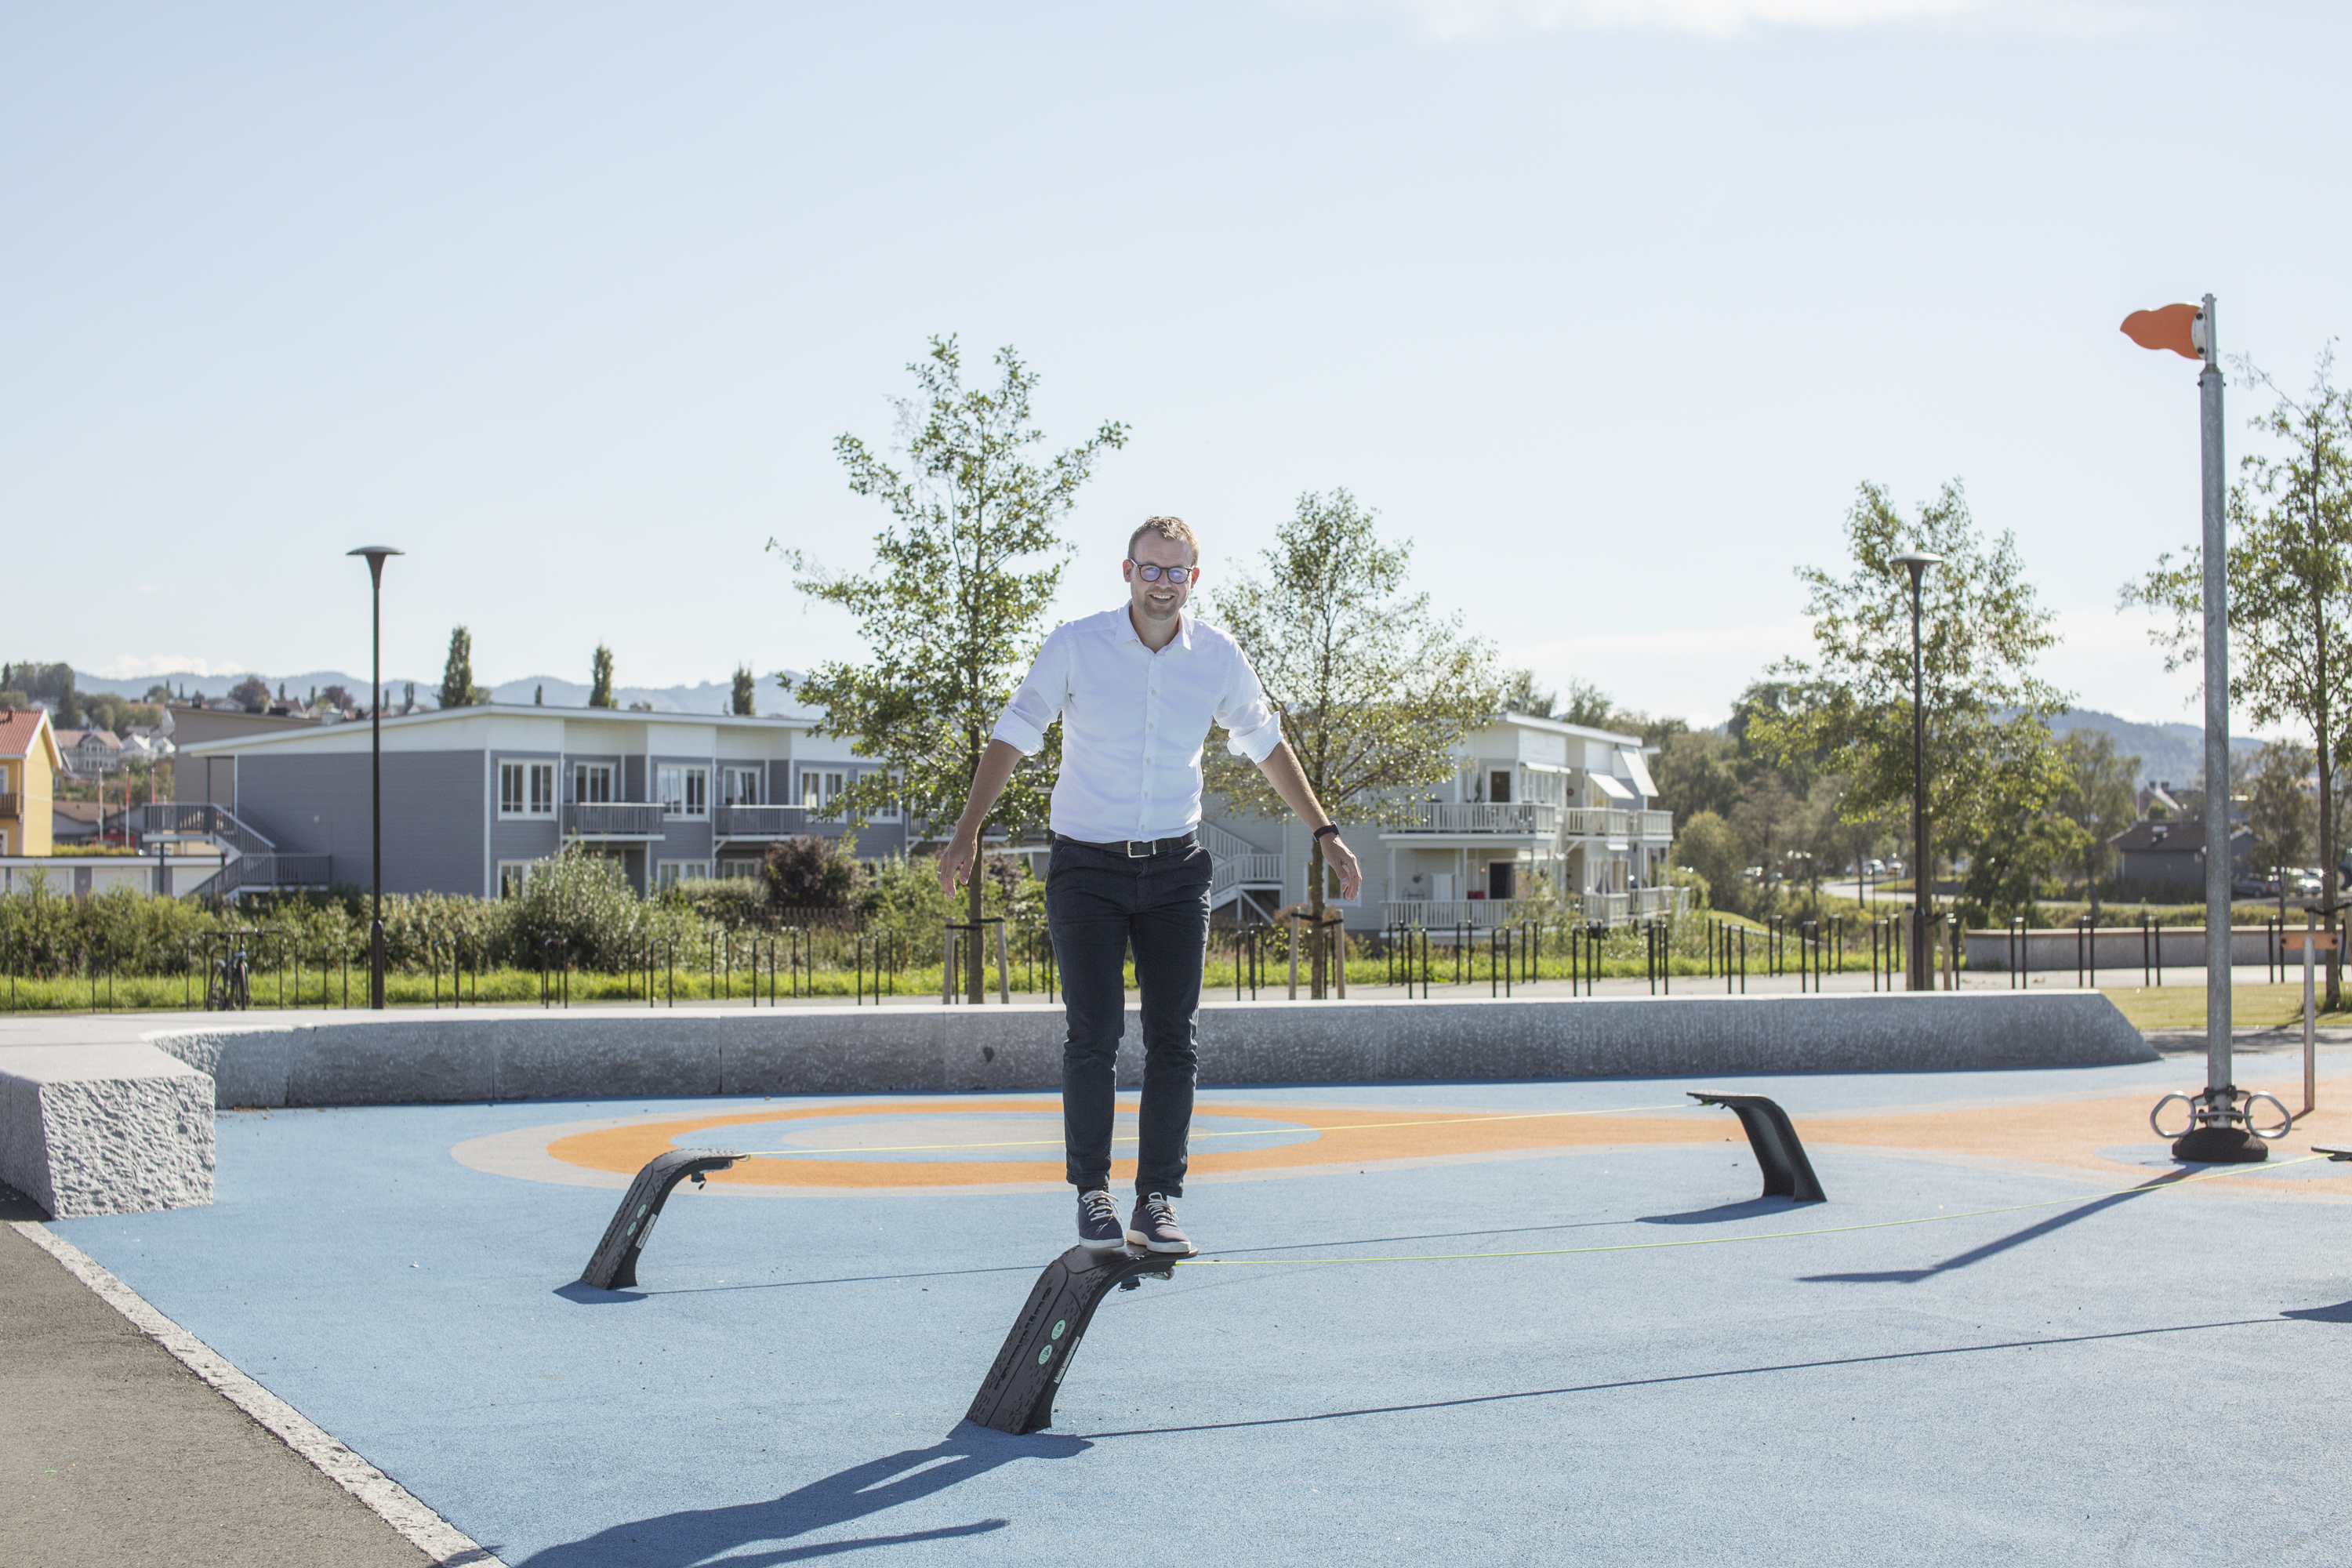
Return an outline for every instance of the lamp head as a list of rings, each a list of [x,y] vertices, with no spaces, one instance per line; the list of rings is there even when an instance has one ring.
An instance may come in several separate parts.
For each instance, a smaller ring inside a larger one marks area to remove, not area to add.
[[[1943,563],[1946,557],[1931,552],[1913,551],[1898,554],[1891,558],[1893,563],[1904,566],[1908,571],[1914,589],[1917,589],[1927,567]]]
[[[373,583],[380,587],[382,572],[384,561],[387,557],[404,554],[403,551],[389,546],[373,545],[361,547],[348,552],[347,555],[365,557],[369,565]]]

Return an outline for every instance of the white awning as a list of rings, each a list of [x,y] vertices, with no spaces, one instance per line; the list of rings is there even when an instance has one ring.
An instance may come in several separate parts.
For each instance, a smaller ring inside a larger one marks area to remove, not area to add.
[[[1628,766],[1633,784],[1643,796],[1654,799],[1659,793],[1652,778],[1643,754],[1636,752],[1627,752],[1622,754]]]
[[[1611,775],[1593,772],[1589,776],[1591,783],[1604,794],[1615,800],[1630,802],[1636,798],[1624,783]]]

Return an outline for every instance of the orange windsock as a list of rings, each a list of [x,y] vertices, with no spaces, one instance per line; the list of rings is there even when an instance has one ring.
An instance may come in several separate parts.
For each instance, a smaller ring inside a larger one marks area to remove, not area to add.
[[[2184,303],[2133,312],[2124,320],[2120,330],[2137,345],[2149,350],[2169,349],[2194,361],[2203,358],[2194,341],[2192,326],[2200,308]]]

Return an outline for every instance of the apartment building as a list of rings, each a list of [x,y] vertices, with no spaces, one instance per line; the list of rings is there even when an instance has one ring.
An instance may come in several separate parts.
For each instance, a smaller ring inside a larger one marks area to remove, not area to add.
[[[1353,928],[1413,923],[1433,930],[1510,924],[1541,911],[1616,922],[1675,907],[1665,873],[1673,836],[1672,815],[1652,806],[1657,794],[1641,737],[1509,712],[1461,743],[1451,779],[1417,798],[1385,801],[1377,821],[1350,827],[1348,837],[1366,872],[1358,899],[1340,901],[1334,885],[1326,893]],[[1201,830],[1213,858],[1212,908],[1219,919],[1249,921],[1308,897],[1309,837],[1296,821],[1236,816],[1212,799]]]
[[[619,859],[631,886],[642,893],[677,881],[754,872],[771,843],[797,835],[839,836],[847,830],[820,812],[875,763],[852,756],[847,741],[815,737],[809,716],[749,717],[495,704],[388,717],[383,722],[384,888],[499,897],[520,889],[533,866],[572,840]],[[175,806],[154,808],[147,836],[208,838],[237,852],[236,888],[366,884],[371,852],[370,725],[362,722],[254,732],[184,747]],[[871,858],[904,848],[906,826],[893,816],[857,830],[858,854]]]
[[[46,857],[53,845],[53,779],[64,765],[47,712],[38,709],[0,710],[0,857]]]

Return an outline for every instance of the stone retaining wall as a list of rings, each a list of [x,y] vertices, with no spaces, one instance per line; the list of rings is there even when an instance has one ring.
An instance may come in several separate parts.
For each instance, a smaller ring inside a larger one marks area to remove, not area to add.
[[[1020,1090],[1058,1088],[1064,1014],[1056,1004],[1004,1006],[649,1011],[642,1014],[490,1010],[155,1031],[153,1046],[214,1079],[218,1107],[692,1096]],[[1970,1069],[2152,1061],[2156,1054],[2105,997],[2087,991],[1230,1004],[1205,1005],[1200,1016],[1200,1080],[1212,1085]],[[1130,1011],[1120,1058],[1121,1083],[1140,1082],[1139,1019]]]

